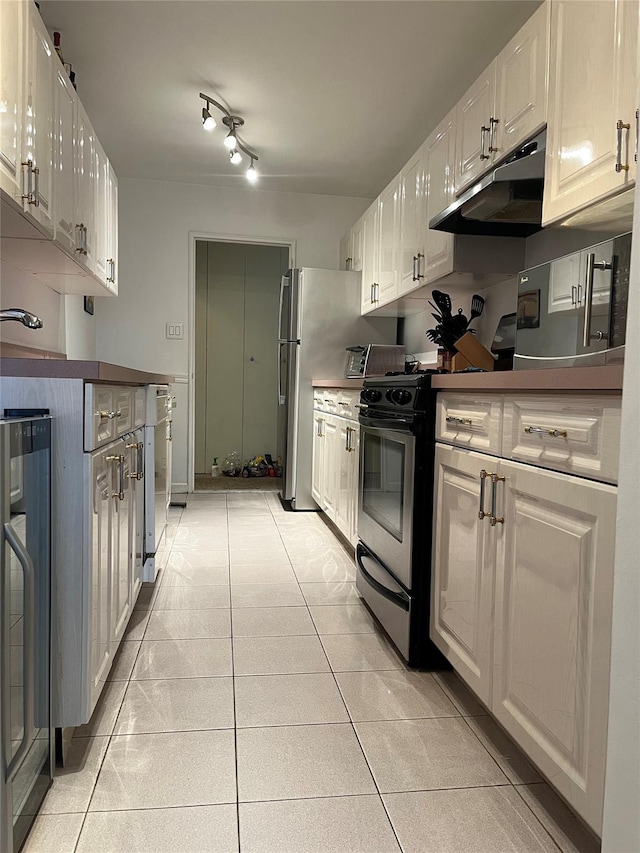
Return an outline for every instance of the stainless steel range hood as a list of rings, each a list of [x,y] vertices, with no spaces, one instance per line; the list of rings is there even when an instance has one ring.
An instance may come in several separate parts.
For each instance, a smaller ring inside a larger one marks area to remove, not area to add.
[[[542,200],[546,138],[546,128],[515,152],[478,182],[466,190],[447,208],[428,222],[430,229],[462,234],[526,237],[541,230]]]

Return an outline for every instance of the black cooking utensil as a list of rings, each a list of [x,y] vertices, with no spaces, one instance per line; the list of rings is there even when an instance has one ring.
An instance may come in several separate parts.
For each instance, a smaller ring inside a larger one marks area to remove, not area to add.
[[[435,303],[445,318],[447,317],[451,317],[451,309],[452,305],[450,297],[448,294],[441,292],[437,290],[433,290],[432,293]]]
[[[482,297],[475,293],[472,297],[470,317],[468,325],[475,319],[481,316],[483,312],[485,301]]]
[[[465,332],[470,321],[467,318],[463,313],[462,309],[459,307],[457,314],[452,318],[455,322],[461,336]]]

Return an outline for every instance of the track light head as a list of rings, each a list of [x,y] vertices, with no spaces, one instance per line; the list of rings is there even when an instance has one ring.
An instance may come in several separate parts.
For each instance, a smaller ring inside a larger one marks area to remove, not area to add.
[[[224,140],[224,145],[232,151],[236,148],[237,144],[237,138],[235,134],[234,129],[231,129],[229,133]]]
[[[233,165],[237,165],[242,162],[242,156],[239,151],[236,149],[230,152],[230,161]]]
[[[246,175],[247,179],[252,183],[256,182],[258,178],[258,174],[253,164],[254,162],[253,158],[251,158],[251,163],[247,170]]]
[[[203,128],[207,131],[213,131],[216,126],[216,122],[207,107],[204,107],[202,111],[202,116]]]

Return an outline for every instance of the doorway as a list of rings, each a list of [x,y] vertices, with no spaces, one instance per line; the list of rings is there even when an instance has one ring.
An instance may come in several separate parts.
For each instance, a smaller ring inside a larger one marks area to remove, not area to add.
[[[280,283],[289,266],[289,247],[262,245],[195,240],[195,279],[194,466],[196,491],[215,491],[241,488],[277,490],[281,481],[275,477],[241,475],[265,473],[265,465],[248,465],[251,460],[269,455],[276,461],[278,405],[277,392],[277,339]],[[236,477],[223,476],[224,459],[236,453],[241,474]],[[220,467],[220,476],[211,476],[215,459]]]

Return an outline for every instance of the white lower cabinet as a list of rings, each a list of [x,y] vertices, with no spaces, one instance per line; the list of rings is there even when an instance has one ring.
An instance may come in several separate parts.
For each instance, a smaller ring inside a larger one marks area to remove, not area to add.
[[[601,829],[606,748],[612,591],[617,489],[613,486],[457,448],[437,444],[436,467],[431,637],[463,678],[548,779],[597,833]]]
[[[359,424],[354,418],[337,416],[323,411],[315,410],[313,414],[314,419],[312,481],[312,495],[318,506],[353,545],[356,540],[357,497],[359,454]],[[354,401],[359,396],[356,391]]]
[[[90,593],[89,630],[89,703],[91,707],[95,706],[106,681],[112,663],[113,651],[110,635],[110,589],[111,583],[110,556],[113,550],[113,498],[112,467],[106,458],[109,454],[108,449],[92,453],[90,478],[92,497],[92,513],[89,528]]]

